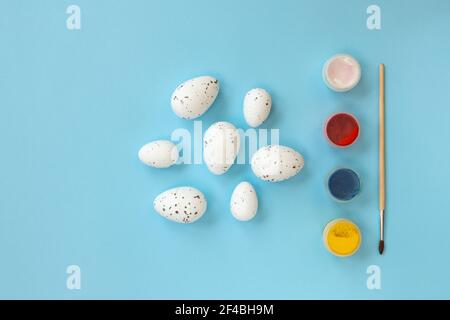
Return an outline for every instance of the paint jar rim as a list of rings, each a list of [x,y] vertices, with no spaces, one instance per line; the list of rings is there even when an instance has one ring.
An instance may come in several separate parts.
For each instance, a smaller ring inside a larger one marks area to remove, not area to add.
[[[335,112],[329,116],[325,122],[323,129],[323,132],[325,137],[331,146],[338,148],[343,149],[347,148],[355,144],[358,140],[360,136],[361,131],[361,127],[358,119],[354,114],[347,112]],[[347,145],[341,145],[337,144],[331,140],[329,136],[327,131],[328,125],[331,120],[338,115],[345,115],[353,119],[356,123],[358,130],[358,131],[357,135],[351,143]]]
[[[327,223],[323,230],[323,234],[322,235],[324,244],[326,248],[329,252],[335,256],[345,258],[343,257],[348,257],[352,256],[358,252],[361,246],[362,240],[362,234],[360,229],[357,224],[350,220],[351,219],[342,218],[338,218],[333,220],[332,220]],[[336,224],[340,222],[346,222],[351,224],[357,229],[359,236],[359,242],[355,249],[351,252],[347,254],[340,254],[333,251],[330,247],[327,240],[327,237],[329,230]]]
[[[340,167],[336,167],[328,173],[328,175],[325,181],[325,186],[331,198],[337,202],[342,203],[346,203],[350,202],[359,197],[362,191],[362,183],[361,178],[358,172],[355,170],[348,167],[342,166],[338,166]],[[351,171],[357,176],[359,183],[359,191],[355,196],[348,200],[343,200],[335,197],[332,193],[329,187],[329,181],[332,175],[339,170],[343,170],[342,169],[350,170]]]
[[[339,53],[330,57],[324,64],[322,70],[322,76],[323,80],[327,86],[327,87],[336,92],[345,92],[349,91],[358,85],[360,81],[361,77],[361,68],[360,64],[356,58],[349,54],[343,53]],[[356,65],[357,74],[353,82],[346,86],[341,87],[337,87],[329,78],[328,73],[328,69],[331,63],[335,60],[342,57],[350,59]]]

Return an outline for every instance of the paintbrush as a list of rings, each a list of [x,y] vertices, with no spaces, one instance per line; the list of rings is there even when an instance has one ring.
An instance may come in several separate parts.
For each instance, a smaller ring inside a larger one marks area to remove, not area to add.
[[[381,254],[383,253],[385,244],[384,243],[384,225],[385,203],[385,104],[384,106],[385,94],[384,90],[385,88],[385,79],[384,64],[380,64],[379,69],[379,199],[380,221],[380,230],[379,253]]]

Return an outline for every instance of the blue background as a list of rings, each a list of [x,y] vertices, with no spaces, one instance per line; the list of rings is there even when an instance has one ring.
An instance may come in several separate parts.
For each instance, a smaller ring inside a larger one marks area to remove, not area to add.
[[[0,1],[0,298],[342,298],[450,298],[450,234],[449,159],[450,115],[450,2],[445,0],[425,1],[298,1],[258,0],[129,1],[84,0],[70,1]],[[225,176],[212,176],[204,165],[177,166],[163,171],[146,167],[137,159],[137,151],[143,144],[156,139],[168,139],[175,128],[193,129],[193,122],[177,118],[170,109],[170,94],[184,80],[203,74],[213,75],[221,81],[221,93],[213,106],[202,118],[204,130],[219,119],[246,128],[242,113],[243,94],[257,85],[271,91],[274,103],[272,114],[263,128],[280,128],[281,143],[301,151],[307,161],[304,170],[293,179],[275,185],[258,180],[247,165],[234,165]],[[384,256],[377,255],[378,230],[377,155],[377,65],[386,63],[387,150],[388,154],[387,249]],[[165,220],[153,212],[152,199],[165,189],[188,184],[203,190],[210,204],[202,220],[192,225],[179,225]],[[364,236],[361,250],[352,258],[340,259],[328,254],[322,243],[322,230],[327,221],[340,217],[350,218],[360,226]],[[363,73],[359,86],[347,93],[333,93],[322,82],[321,69],[326,59],[337,52],[349,52],[360,61]],[[322,136],[322,125],[329,114],[336,111],[352,112],[360,119],[362,130],[359,142],[348,150],[332,149]],[[323,184],[329,171],[342,164],[360,172],[364,189],[362,195],[352,203],[342,205],[331,200]],[[257,217],[249,223],[240,223],[229,214],[229,198],[234,187],[244,179],[255,184],[261,203]],[[373,3],[382,7],[382,30],[372,32],[366,28],[366,8]],[[81,6],[82,29],[77,32],[66,29],[66,7],[72,3]],[[367,267],[375,264],[381,266],[382,290],[367,290]],[[66,289],[67,265],[80,265],[82,290]]]

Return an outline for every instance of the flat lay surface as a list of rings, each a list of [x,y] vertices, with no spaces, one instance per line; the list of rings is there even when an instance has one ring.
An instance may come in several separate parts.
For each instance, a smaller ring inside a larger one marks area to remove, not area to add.
[[[450,298],[449,254],[450,190],[449,138],[450,134],[450,2],[442,0],[414,1],[237,0],[219,1],[76,0],[1,1],[0,6],[0,231],[0,298],[46,298],[79,299],[99,298],[180,299]],[[242,112],[245,93],[254,88],[263,88],[271,94],[272,106],[269,117],[259,128],[268,129],[279,129],[279,143],[301,153],[305,162],[303,169],[291,179],[277,183],[262,181],[253,174],[249,162],[233,165],[224,175],[214,176],[204,164],[177,165],[164,169],[150,168],[139,161],[138,152],[143,145],[155,140],[171,140],[172,131],[183,128],[192,134],[193,149],[202,147],[202,140],[194,141],[194,121],[177,118],[170,104],[172,93],[181,82],[205,74],[220,80],[219,96],[209,110],[199,118],[203,133],[216,121],[228,121],[238,128],[249,129]],[[209,202],[203,217],[190,225],[178,224],[163,218],[153,210],[153,199],[166,190],[184,185],[199,189]],[[386,64],[386,249],[382,257],[378,253],[378,64]],[[324,62],[336,53],[348,53],[357,59],[362,69],[359,85],[347,92],[335,92],[326,86],[321,75]],[[357,223],[362,239],[358,253],[341,259],[329,253],[323,242],[323,231],[328,222],[342,217]],[[344,149],[331,146],[324,135],[325,120],[335,112],[349,112],[357,118],[361,129],[356,144]],[[350,168],[360,175],[361,193],[349,203],[340,203],[332,199],[327,188],[328,174],[338,167]],[[230,212],[230,199],[234,189],[241,181],[250,181],[258,195],[258,214],[248,222],[237,221]],[[66,8],[75,4],[81,9],[81,30],[68,30]],[[381,30],[370,30],[366,24],[368,7],[373,4],[381,8]],[[81,290],[70,290],[66,285],[68,265],[81,269]],[[381,273],[381,288],[373,290],[366,284],[374,265]]]

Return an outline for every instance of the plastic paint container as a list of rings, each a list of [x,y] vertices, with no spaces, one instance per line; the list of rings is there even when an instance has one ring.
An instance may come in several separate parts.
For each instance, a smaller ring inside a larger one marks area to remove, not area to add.
[[[336,200],[340,202],[347,202],[353,199],[360,194],[361,188],[361,183],[359,175],[351,169],[347,168],[338,168],[331,173],[328,178],[327,183],[327,188],[331,196]]]
[[[324,129],[324,133],[326,137],[330,144],[334,146],[343,148],[351,146],[358,138],[360,133],[360,126],[358,121],[354,115],[347,113],[335,113],[328,118],[325,124]]]
[[[334,255],[340,257],[347,257],[352,255],[356,253],[360,247],[362,240],[361,232],[357,225],[351,221],[347,219],[337,219],[328,223],[325,227],[323,233],[323,238],[324,244],[328,251]]]
[[[359,83],[361,76],[361,69],[360,65],[356,59],[351,56],[347,54],[338,54],[333,56],[324,64],[322,72],[324,81],[329,88],[335,91],[339,92],[343,92],[348,91],[355,87]]]

